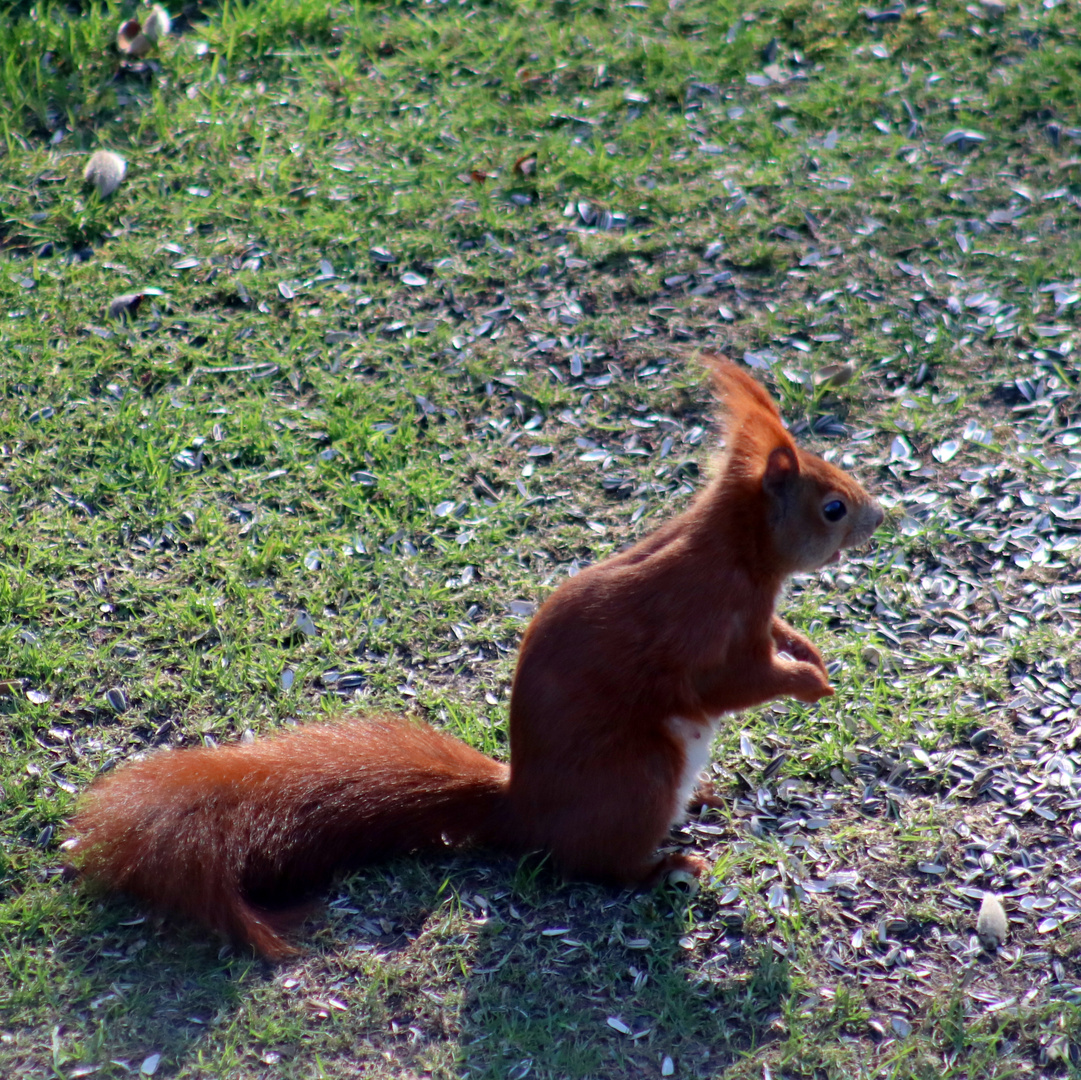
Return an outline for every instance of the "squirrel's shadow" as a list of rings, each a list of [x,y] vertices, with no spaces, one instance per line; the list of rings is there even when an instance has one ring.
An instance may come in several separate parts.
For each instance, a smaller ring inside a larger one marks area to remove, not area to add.
[[[203,1053],[213,1056],[233,1038],[279,1077],[317,1053],[329,1076],[370,1062],[392,1070],[485,1076],[568,1075],[621,1076],[639,1065],[655,1071],[665,1057],[712,1069],[766,1040],[787,986],[787,968],[769,952],[751,957],[708,889],[692,900],[673,890],[641,895],[561,882],[546,869],[450,856],[440,860],[401,859],[350,877],[312,917],[296,940],[303,952],[295,961],[273,966],[207,938],[199,929],[148,919],[133,926],[131,905],[112,903],[103,912],[104,931],[87,935],[82,956],[84,1052],[79,1056],[138,1064],[146,1055],[161,1053],[164,1077]]]
[[[678,889],[632,894],[579,884],[564,884],[544,872],[523,890],[519,873],[506,897],[495,900],[496,888],[479,896],[490,901],[486,912],[474,894],[473,908],[487,928],[476,948],[460,1011],[459,1053],[471,1076],[577,1075],[622,1077],[640,1070],[652,1075],[667,1056],[684,1063],[683,1076],[708,1063],[712,1071],[747,1048],[771,1039],[771,1024],[788,989],[787,965],[768,951],[748,957],[741,934],[733,932],[710,889],[691,899]],[[478,880],[467,873],[456,885],[463,901]]]

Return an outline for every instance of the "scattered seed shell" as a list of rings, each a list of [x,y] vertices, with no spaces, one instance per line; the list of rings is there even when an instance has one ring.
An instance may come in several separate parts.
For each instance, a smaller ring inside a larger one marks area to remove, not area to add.
[[[117,39],[117,49],[123,56],[134,59],[139,59],[146,55],[152,50],[154,43],[144,32],[138,19],[133,18],[124,22],[119,29]]]
[[[986,141],[986,136],[976,130],[953,129],[942,140],[942,145],[955,147],[962,152],[969,150]]]
[[[106,703],[118,714],[126,711],[128,707],[128,703],[125,695],[122,689],[118,688],[110,688],[105,695]]]
[[[981,943],[987,951],[994,951],[1006,941],[1008,930],[1008,923],[1005,911],[1000,901],[993,893],[984,892],[977,920],[977,935]]]
[[[932,456],[941,463],[945,464],[952,460],[960,448],[960,443],[956,440],[947,440],[932,450]]]
[[[851,380],[855,373],[855,368],[851,363],[828,364],[817,371],[814,376],[815,385],[826,388],[837,387],[845,384]]]
[[[109,302],[108,313],[111,318],[126,321],[128,317],[135,317],[139,307],[144,297],[143,293],[121,294]]]
[[[142,31],[143,35],[152,43],[156,44],[160,37],[168,35],[171,29],[171,18],[168,12],[160,5],[154,5],[144,20]]]
[[[126,174],[126,160],[115,152],[106,150],[97,150],[90,158],[83,172],[84,181],[95,186],[101,198],[107,198],[118,189]]]

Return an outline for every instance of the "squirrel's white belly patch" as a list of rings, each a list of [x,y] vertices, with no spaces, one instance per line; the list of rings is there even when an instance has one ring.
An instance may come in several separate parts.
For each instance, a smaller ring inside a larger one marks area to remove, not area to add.
[[[681,822],[686,816],[688,802],[700,782],[701,774],[709,762],[713,738],[720,718],[714,718],[706,724],[677,717],[670,717],[666,722],[669,732],[683,748],[684,758],[671,825]]]

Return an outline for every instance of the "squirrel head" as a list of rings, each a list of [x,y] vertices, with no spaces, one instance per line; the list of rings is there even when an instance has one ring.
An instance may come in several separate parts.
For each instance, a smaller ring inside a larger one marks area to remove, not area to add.
[[[814,570],[837,559],[842,549],[864,544],[884,520],[883,509],[852,476],[815,455],[796,446],[768,392],[754,378],[734,364],[718,356],[705,357],[723,407],[726,449],[723,471],[725,487],[738,490],[745,506],[762,506],[772,550],[766,558],[783,574]]]

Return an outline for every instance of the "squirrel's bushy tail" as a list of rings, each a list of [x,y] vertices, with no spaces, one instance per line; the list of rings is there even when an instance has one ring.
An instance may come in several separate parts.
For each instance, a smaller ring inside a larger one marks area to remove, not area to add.
[[[194,918],[274,959],[296,952],[281,935],[307,909],[304,905],[338,873],[378,858],[441,845],[510,847],[506,802],[508,768],[435,728],[398,719],[380,717],[327,725],[307,726],[247,745],[159,752],[98,779],[85,794],[71,827],[68,848],[77,870],[92,883],[137,897],[152,907]]]

